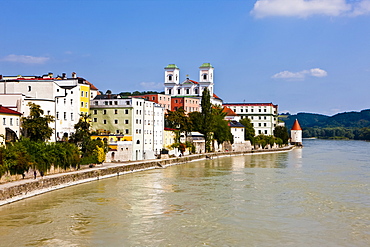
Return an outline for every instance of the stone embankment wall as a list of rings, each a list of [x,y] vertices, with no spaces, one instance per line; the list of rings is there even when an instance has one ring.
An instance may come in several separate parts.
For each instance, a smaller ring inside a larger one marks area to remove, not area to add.
[[[88,169],[65,173],[55,174],[34,180],[32,179],[21,180],[0,185],[0,205],[6,204],[39,194],[69,186],[86,182],[97,180],[104,178],[121,175],[132,172],[158,168],[164,168],[167,166],[190,162],[190,161],[216,157],[219,156],[231,156],[265,152],[284,151],[290,150],[294,147],[285,147],[287,148],[263,150],[254,150],[246,152],[230,152],[199,154],[161,160],[142,161],[122,164],[118,163],[108,163],[100,167],[96,167]]]

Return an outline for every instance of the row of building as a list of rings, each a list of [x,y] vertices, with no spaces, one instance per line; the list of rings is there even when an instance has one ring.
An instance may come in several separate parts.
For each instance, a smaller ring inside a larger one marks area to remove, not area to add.
[[[271,103],[224,103],[214,92],[214,67],[209,63],[204,63],[199,68],[199,81],[187,79],[180,83],[180,69],[174,64],[170,64],[164,68],[164,93],[130,96],[122,96],[118,94],[103,94],[90,82],[74,73],[69,77],[64,73],[60,76],[55,76],[51,73],[40,76],[0,76],[0,142],[4,142],[8,135],[19,136],[20,132],[20,117],[29,115],[28,102],[37,103],[44,111],[44,115],[51,115],[56,118],[51,127],[55,130],[50,141],[60,141],[70,136],[74,131],[74,126],[79,120],[80,114],[90,114],[92,128],[97,134],[95,138],[106,138],[113,152],[110,157],[111,160],[136,160],[152,158],[164,148],[168,147],[173,141],[172,131],[165,128],[164,123],[165,113],[169,110],[176,110],[182,107],[186,112],[201,111],[200,105],[202,93],[205,88],[209,90],[212,104],[223,106],[227,114],[226,119],[230,121],[234,138],[234,143],[244,143],[244,127],[236,123],[242,118],[250,118],[257,134],[271,135],[278,122],[278,106]],[[197,151],[203,151],[200,146]]]

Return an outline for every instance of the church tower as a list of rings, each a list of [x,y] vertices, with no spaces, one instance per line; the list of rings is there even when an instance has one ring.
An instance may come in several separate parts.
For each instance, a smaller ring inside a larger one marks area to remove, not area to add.
[[[203,91],[203,88],[208,87],[211,97],[213,96],[213,85],[214,87],[213,79],[214,67],[209,63],[204,63],[198,68],[200,69],[199,78],[199,82],[201,87],[202,87],[201,91]]]
[[[179,84],[179,79],[180,81],[179,74],[180,69],[174,64],[170,64],[164,68],[165,70],[165,83],[170,83]]]
[[[291,139],[290,143],[293,145],[300,146],[302,146],[302,130],[299,123],[297,119],[296,119],[292,127],[291,132]]]

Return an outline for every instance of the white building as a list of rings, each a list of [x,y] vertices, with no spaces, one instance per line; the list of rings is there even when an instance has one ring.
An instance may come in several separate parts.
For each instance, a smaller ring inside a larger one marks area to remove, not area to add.
[[[4,145],[6,141],[16,141],[13,139],[15,139],[19,138],[20,130],[20,119],[22,114],[9,108],[0,105],[0,145]]]
[[[273,132],[278,122],[278,106],[271,103],[225,103],[222,105],[229,108],[242,118],[249,118],[255,130],[256,135],[262,134],[267,135],[273,135]]]
[[[165,68],[165,80],[164,84],[165,88],[165,95],[171,95],[171,97],[194,97],[201,98],[204,88],[208,88],[211,98],[211,103],[221,105],[223,101],[214,94],[214,67],[209,63],[203,63],[199,68],[199,81],[195,81],[188,78],[180,84],[180,69],[174,64],[170,64]]]
[[[94,86],[82,78],[78,78],[74,72],[71,78],[67,78],[65,74],[55,77],[51,72],[47,75],[39,76],[2,76],[0,82],[0,105],[3,101],[9,107],[15,108],[25,116],[29,116],[29,108],[27,104],[31,102],[39,105],[44,112],[44,115],[50,115],[55,117],[55,122],[49,125],[55,130],[50,141],[60,140],[63,136],[67,137],[74,132],[74,125],[78,122],[80,114],[89,113],[89,104],[91,95],[90,88]]]

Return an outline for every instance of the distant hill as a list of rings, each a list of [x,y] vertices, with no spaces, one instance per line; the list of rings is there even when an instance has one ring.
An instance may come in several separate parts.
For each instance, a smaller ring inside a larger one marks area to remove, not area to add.
[[[370,109],[366,109],[359,112],[349,112],[339,113],[330,117],[325,115],[320,114],[306,113],[299,113],[295,115],[283,115],[279,118],[285,122],[287,129],[290,130],[295,120],[297,118],[303,130],[304,129],[309,127],[326,128],[342,127],[347,128],[357,128],[370,127]]]

